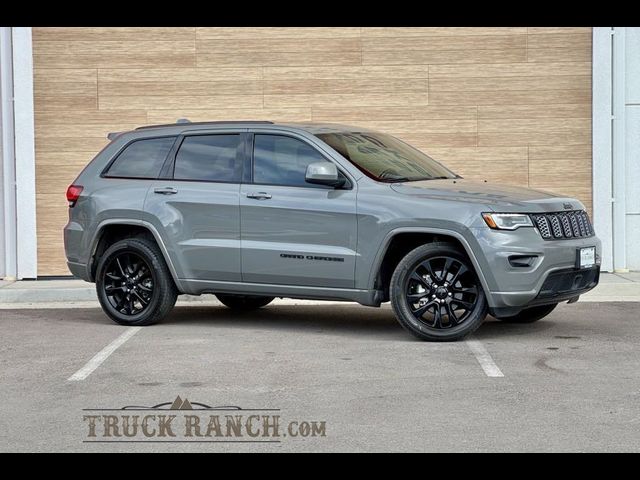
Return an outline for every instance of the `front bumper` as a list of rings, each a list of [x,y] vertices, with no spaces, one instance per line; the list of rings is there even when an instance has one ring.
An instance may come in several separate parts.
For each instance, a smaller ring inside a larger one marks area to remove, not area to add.
[[[485,277],[485,289],[491,314],[495,316],[508,316],[517,314],[526,307],[560,302],[574,299],[595,287],[599,279],[601,248],[601,241],[595,236],[586,238],[555,240],[544,240],[535,228],[523,228],[513,231],[498,231],[487,228],[476,228],[474,233],[490,270]],[[581,270],[576,267],[576,255],[579,248],[592,246],[596,247],[596,266]],[[529,266],[516,266],[509,261],[516,256],[526,256],[535,257]]]

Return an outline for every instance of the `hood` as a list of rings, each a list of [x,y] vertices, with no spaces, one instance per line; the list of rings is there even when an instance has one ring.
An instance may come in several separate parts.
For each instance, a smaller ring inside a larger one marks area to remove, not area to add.
[[[421,197],[427,199],[466,202],[485,205],[495,211],[514,212],[526,212],[575,210],[584,209],[583,205],[576,199],[544,191],[515,186],[499,185],[486,182],[479,182],[460,179],[441,179],[391,184],[391,188],[399,194]]]

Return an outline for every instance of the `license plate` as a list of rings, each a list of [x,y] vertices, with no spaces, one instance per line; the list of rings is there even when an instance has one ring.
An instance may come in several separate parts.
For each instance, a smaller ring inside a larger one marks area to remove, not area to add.
[[[579,261],[578,264],[579,268],[586,268],[591,267],[595,265],[595,247],[586,247],[584,248],[580,248],[578,252],[578,257]]]

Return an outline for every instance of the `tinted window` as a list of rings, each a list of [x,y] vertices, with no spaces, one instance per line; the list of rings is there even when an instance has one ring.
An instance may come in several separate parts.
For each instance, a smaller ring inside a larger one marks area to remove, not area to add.
[[[397,182],[446,178],[457,178],[455,174],[427,155],[405,143],[389,135],[373,132],[350,132],[348,133],[332,133],[318,134],[317,136],[332,147],[366,174],[380,181]]]
[[[164,162],[175,140],[175,137],[165,137],[161,138],[134,141],[123,150],[110,167],[107,173],[108,177],[157,178],[160,172]]]
[[[320,153],[308,144],[291,137],[271,135],[255,135],[254,154],[254,182],[276,185],[316,187],[323,187],[318,185],[313,185],[305,182],[306,169],[309,163],[327,161]]]
[[[227,182],[240,182],[242,166],[237,154],[240,143],[240,135],[233,134],[231,135],[211,135],[189,136],[185,138],[176,156],[174,175],[174,179],[181,180],[193,180]]]

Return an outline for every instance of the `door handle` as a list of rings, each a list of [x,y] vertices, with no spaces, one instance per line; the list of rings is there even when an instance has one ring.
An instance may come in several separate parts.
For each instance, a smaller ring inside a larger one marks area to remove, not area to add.
[[[272,195],[265,192],[256,192],[254,193],[249,193],[245,196],[248,198],[260,200],[264,200],[271,199]]]
[[[177,194],[178,192],[177,188],[171,187],[159,187],[161,188],[155,188],[153,193],[165,195],[170,195]]]

